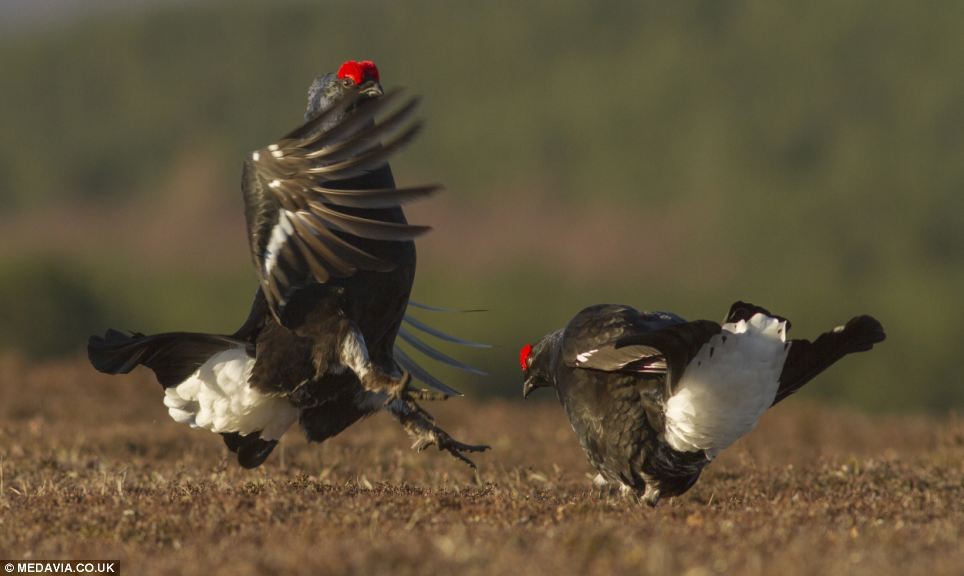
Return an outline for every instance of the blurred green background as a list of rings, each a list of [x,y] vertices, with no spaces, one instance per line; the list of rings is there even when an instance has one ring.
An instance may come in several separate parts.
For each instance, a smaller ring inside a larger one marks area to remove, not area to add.
[[[451,351],[493,372],[486,380],[441,370],[446,380],[475,394],[520,394],[517,347],[559,326],[585,305],[607,301],[675,311],[687,317],[719,319],[737,298],[755,302],[793,319],[795,336],[812,337],[858,313],[873,313],[885,324],[889,340],[873,353],[849,358],[810,385],[802,394],[873,409],[958,410],[964,403],[959,365],[964,332],[964,34],[964,2],[819,1],[786,5],[768,2],[435,2],[65,2],[12,0],[0,5],[0,298],[0,348],[38,360],[81,352],[88,334],[105,329],[231,331],[243,320],[256,285],[245,240],[239,178],[241,157],[300,123],[309,81],[347,59],[375,59],[386,86],[403,85],[422,95],[427,131],[393,162],[399,182],[442,181],[447,192],[411,208],[411,220],[436,227],[421,243],[415,299],[438,305],[488,308],[485,314],[452,315],[421,313],[419,317],[466,337],[495,343],[493,351]]]

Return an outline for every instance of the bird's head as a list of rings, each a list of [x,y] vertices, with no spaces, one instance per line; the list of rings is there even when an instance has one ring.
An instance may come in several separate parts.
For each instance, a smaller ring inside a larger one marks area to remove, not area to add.
[[[553,344],[559,335],[558,331],[545,337],[534,345],[527,344],[521,348],[519,359],[524,378],[523,391],[524,398],[527,398],[530,393],[537,388],[554,386],[554,379],[552,375],[552,356],[554,348]]]
[[[376,98],[383,95],[378,68],[372,61],[355,61],[351,60],[343,63],[336,73],[329,73],[315,79],[308,90],[308,101],[305,116],[306,121],[312,119],[325,110],[348,92],[357,90],[361,95],[362,101],[372,98]]]

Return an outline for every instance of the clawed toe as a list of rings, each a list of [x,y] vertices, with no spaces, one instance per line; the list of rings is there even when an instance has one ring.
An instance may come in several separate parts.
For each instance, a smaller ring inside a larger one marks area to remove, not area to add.
[[[434,445],[441,451],[445,451],[449,453],[454,457],[464,462],[474,469],[476,466],[474,462],[463,453],[476,453],[488,450],[491,447],[487,445],[476,445],[466,444],[453,439],[446,433],[438,429],[432,434],[420,437],[413,445],[414,449],[419,452],[429,446]]]
[[[443,433],[442,438],[437,442],[439,450],[444,450],[448,452],[456,458],[464,462],[474,469],[476,468],[475,463],[463,453],[465,452],[472,453],[480,453],[491,448],[487,445],[472,445],[463,443],[455,440]]]
[[[448,437],[448,442],[444,444],[441,448],[448,450],[456,450],[462,452],[483,452],[492,448],[488,445],[471,445],[456,441]]]
[[[448,433],[438,427],[431,415],[419,406],[410,396],[399,402],[391,402],[386,405],[388,409],[402,424],[414,440],[412,448],[420,452],[429,446],[434,445],[441,451],[447,451],[454,457],[464,462],[473,468],[476,468],[475,464],[464,454],[482,452],[489,449],[489,445],[478,445],[466,444],[453,439]]]

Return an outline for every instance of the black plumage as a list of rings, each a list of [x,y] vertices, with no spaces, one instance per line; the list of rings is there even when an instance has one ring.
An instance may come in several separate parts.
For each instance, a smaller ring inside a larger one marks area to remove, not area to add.
[[[413,139],[422,125],[411,118],[418,101],[403,99],[398,91],[383,96],[377,69],[369,62],[346,62],[337,74],[322,75],[311,85],[305,123],[273,144],[251,153],[244,163],[242,186],[250,248],[260,284],[248,318],[234,335],[174,333],[147,336],[113,331],[90,339],[88,350],[93,367],[108,373],[126,373],[139,364],[153,369],[165,390],[165,403],[174,419],[220,433],[243,467],[261,465],[287,426],[297,419],[310,440],[323,441],[382,408],[392,413],[413,437],[418,448],[432,444],[471,464],[464,453],[485,450],[487,446],[461,444],[442,431],[415,400],[445,398],[459,393],[435,378],[395,344],[400,332],[405,340],[432,359],[473,371],[402,329],[403,322],[418,331],[459,344],[482,346],[443,334],[406,314],[417,261],[413,239],[429,228],[408,223],[401,205],[433,193],[439,186],[397,187],[386,159]],[[412,375],[430,388],[422,391],[413,387]]]
[[[642,494],[645,501],[654,506],[662,496],[674,496],[686,492],[717,453],[754,426],[762,411],[785,398],[846,354],[869,350],[886,337],[880,322],[869,316],[859,316],[812,341],[787,339],[790,322],[757,306],[737,301],[722,324],[704,320],[689,322],[674,314],[638,311],[623,305],[597,305],[582,310],[564,328],[542,338],[535,346],[525,346],[520,357],[526,397],[537,387],[554,387],[589,461],[600,472],[599,480]]]

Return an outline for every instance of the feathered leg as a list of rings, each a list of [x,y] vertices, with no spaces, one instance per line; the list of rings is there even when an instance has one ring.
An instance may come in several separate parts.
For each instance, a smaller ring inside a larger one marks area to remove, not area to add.
[[[387,394],[390,401],[402,398],[409,389],[411,381],[411,374],[406,370],[395,370],[399,375],[391,374],[372,361],[363,335],[359,329],[352,324],[347,330],[342,340],[341,349],[339,353],[339,359],[342,365],[346,366],[354,372],[365,389],[370,392]]]

